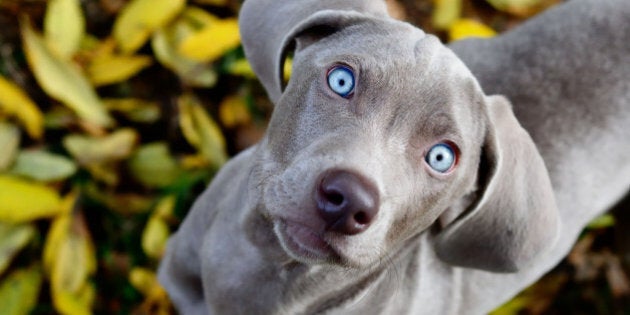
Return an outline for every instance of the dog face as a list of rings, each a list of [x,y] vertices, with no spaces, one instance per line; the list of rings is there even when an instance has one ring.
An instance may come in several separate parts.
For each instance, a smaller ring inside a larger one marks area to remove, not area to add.
[[[287,86],[279,95],[268,131],[258,150],[261,157],[252,174],[253,189],[259,190],[256,210],[272,222],[274,232],[285,253],[301,263],[329,263],[361,268],[372,266],[394,254],[412,238],[435,225],[437,254],[443,259],[453,264],[497,271],[512,271],[551,244],[557,229],[555,205],[544,165],[532,141],[512,115],[509,103],[503,98],[485,96],[474,78],[461,61],[435,38],[405,23],[343,12],[327,11],[316,13],[286,35],[277,55],[281,62],[290,43],[295,42],[293,75]],[[276,68],[272,74],[258,70],[262,79],[276,76]],[[243,37],[247,54],[247,36]]]
[[[450,204],[446,201],[457,199],[473,189],[480,152],[483,126],[482,111],[483,94],[464,66],[434,38],[403,24],[397,24],[393,30],[362,25],[350,27],[299,50],[294,59],[295,73],[278,104],[263,145],[265,160],[260,165],[263,210],[273,222],[276,233],[286,251],[294,258],[303,261],[335,261],[354,266],[370,265],[388,253],[385,249],[397,248],[412,236],[429,227]],[[430,153],[449,160],[442,169],[434,169],[438,163],[430,160]],[[340,95],[336,80],[342,80],[350,92]],[[373,42],[388,47],[370,54]],[[467,86],[447,93],[443,91],[455,86]],[[359,31],[361,36],[370,40],[355,41]]]

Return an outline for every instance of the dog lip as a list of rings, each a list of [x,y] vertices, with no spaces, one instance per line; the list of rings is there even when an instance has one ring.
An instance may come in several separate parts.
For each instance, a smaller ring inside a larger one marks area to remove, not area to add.
[[[299,260],[313,261],[326,260],[332,260],[339,257],[335,251],[328,242],[327,242],[315,231],[306,225],[295,222],[283,220],[279,220],[276,230],[281,243],[285,249],[290,255]]]

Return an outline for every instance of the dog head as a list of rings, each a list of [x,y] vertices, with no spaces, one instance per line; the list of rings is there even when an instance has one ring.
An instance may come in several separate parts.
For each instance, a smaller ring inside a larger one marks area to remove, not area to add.
[[[285,1],[285,5],[299,13],[286,12],[280,1],[247,0],[241,14],[242,39],[247,56],[275,105],[267,133],[258,148],[261,157],[255,169],[253,184],[260,192],[258,210],[273,223],[274,231],[285,252],[295,260],[306,263],[334,263],[352,267],[368,267],[393,254],[416,236],[425,231],[435,233],[435,249],[439,257],[450,264],[501,272],[516,270],[552,244],[558,229],[557,212],[550,182],[543,162],[532,140],[513,115],[509,102],[501,96],[486,96],[475,79],[462,62],[435,38],[408,24],[388,18],[379,6],[358,7],[357,11],[335,8],[330,10],[294,4],[301,1]],[[289,50],[294,48],[293,74],[285,88],[282,83],[280,69]],[[372,3],[376,1],[346,1],[346,5]],[[315,1],[319,7],[331,1]]]

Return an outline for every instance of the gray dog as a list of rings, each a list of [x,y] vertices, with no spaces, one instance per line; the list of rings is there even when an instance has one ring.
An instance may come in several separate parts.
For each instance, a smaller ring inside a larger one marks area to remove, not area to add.
[[[245,53],[276,107],[264,139],[229,162],[200,197],[170,243],[158,275],[181,314],[482,314],[499,305],[544,274],[564,257],[587,222],[608,209],[630,189],[630,0],[572,0],[495,39],[461,41],[448,49],[435,38],[412,26],[388,17],[384,3],[377,0],[247,0],[241,10],[240,23]],[[281,80],[281,67],[289,51],[294,50],[293,75],[286,87]]]

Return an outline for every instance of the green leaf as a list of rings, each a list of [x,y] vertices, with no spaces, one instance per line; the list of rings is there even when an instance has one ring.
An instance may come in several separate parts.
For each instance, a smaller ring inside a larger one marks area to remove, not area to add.
[[[37,81],[46,93],[52,97],[59,100],[75,111],[77,115],[86,121],[99,127],[105,127],[113,124],[113,120],[106,111],[102,103],[98,97],[94,89],[86,78],[75,65],[59,57],[47,47],[48,46],[36,32],[32,28],[28,20],[22,19],[20,25],[23,38],[24,48],[29,65]]]
[[[43,278],[39,266],[33,266],[26,269],[22,269],[12,272],[0,285],[0,301],[4,301],[0,305],[0,314],[7,315],[28,315],[36,305]]]
[[[615,219],[613,215],[609,214],[605,214],[596,218],[589,223],[586,228],[589,229],[599,229],[608,228],[614,226],[615,223]]]
[[[11,173],[44,182],[63,180],[71,176],[76,172],[77,168],[76,164],[71,160],[63,156],[47,152],[42,150],[36,151],[23,151],[19,154],[11,171]]]
[[[44,31],[46,42],[58,52],[62,56],[67,59],[71,58],[73,54],[77,51],[80,45],[81,41],[85,34],[85,21],[81,9],[80,0],[49,0],[44,21]]]
[[[12,260],[22,248],[24,248],[33,237],[36,232],[35,228],[29,224],[14,225],[0,222],[0,276],[6,269]]]
[[[161,116],[161,112],[158,103],[141,99],[133,98],[124,98],[122,99],[104,99],[105,106],[111,111],[117,112],[123,115],[131,121],[142,123],[152,123],[157,121]]]
[[[147,187],[157,188],[167,186],[174,182],[174,181],[180,173],[180,169],[175,160],[169,152],[167,144],[163,142],[158,142],[141,146],[129,161],[129,168],[134,178]]]
[[[15,159],[19,147],[20,139],[20,133],[17,127],[11,124],[0,121],[0,152],[4,152],[0,156],[0,171],[3,171],[10,167]]]

